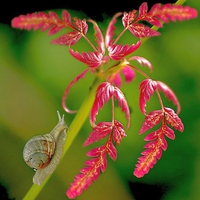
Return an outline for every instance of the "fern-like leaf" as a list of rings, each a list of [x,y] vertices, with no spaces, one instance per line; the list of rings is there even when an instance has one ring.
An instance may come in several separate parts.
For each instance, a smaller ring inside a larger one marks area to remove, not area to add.
[[[63,20],[60,20],[58,16],[55,12],[50,11],[48,14],[43,12],[33,13],[25,15],[21,15],[17,17],[13,18],[12,23],[11,21],[12,27],[17,28],[28,30],[32,30],[30,29],[36,30],[41,29],[41,31],[45,31],[48,29],[50,29],[48,33],[48,35],[51,35],[56,33],[62,29],[66,27],[67,28],[73,28],[72,24],[71,23],[70,15],[65,9],[63,12]]]
[[[107,143],[103,146],[98,147],[91,150],[87,153],[87,156],[92,157],[92,158],[85,162],[86,167],[85,167],[79,171],[82,173],[76,176],[74,181],[71,185],[66,194],[70,198],[74,198],[79,195],[85,190],[92,184],[92,182],[97,180],[100,174],[100,172],[104,172],[106,170],[107,166],[107,160],[106,155],[108,154],[112,160],[116,160],[117,156],[117,152],[115,147],[110,139],[109,139]]]
[[[147,37],[158,36],[160,33],[154,30],[150,29],[150,27],[142,24],[138,24],[138,22],[145,21],[153,25],[160,27],[162,27],[163,21],[164,23],[168,23],[171,21],[180,21],[188,19],[196,18],[197,16],[197,11],[194,9],[187,6],[178,5],[170,4],[166,4],[162,5],[161,3],[158,3],[153,6],[152,7],[148,13],[148,7],[147,2],[143,2],[139,8],[139,10],[134,10],[128,13],[125,12],[122,21],[123,24],[125,29],[127,29],[136,37],[142,38]]]
[[[146,114],[145,105],[146,107],[146,101],[149,101],[151,96],[153,95],[155,91],[157,86],[157,82],[152,80],[153,79],[147,79],[143,80],[140,84],[139,88],[140,92],[140,98],[139,102],[140,106],[140,109],[143,114]]]
[[[134,175],[139,178],[143,177],[144,175],[148,173],[150,169],[154,167],[154,166],[161,157],[162,155],[162,150],[166,150],[167,148],[167,143],[164,136],[167,135],[172,135],[171,131],[174,131],[168,127],[167,127],[165,123],[162,123],[162,127],[157,130],[149,134],[145,139],[147,141],[152,140],[154,140],[149,143],[148,143],[143,147],[147,149],[145,150],[141,153],[142,155],[138,160],[138,162],[134,171]]]

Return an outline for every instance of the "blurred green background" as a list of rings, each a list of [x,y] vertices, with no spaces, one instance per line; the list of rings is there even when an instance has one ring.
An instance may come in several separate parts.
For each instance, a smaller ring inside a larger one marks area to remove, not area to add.
[[[192,20],[166,24],[160,31],[162,36],[148,39],[134,55],[144,56],[153,64],[154,70],[151,75],[148,69],[143,68],[153,79],[162,81],[171,87],[176,94],[180,101],[182,109],[179,115],[186,127],[183,133],[175,131],[176,137],[175,141],[168,140],[168,149],[150,172],[144,177],[139,179],[133,176],[133,171],[145,143],[143,139],[146,135],[138,135],[144,117],[140,112],[138,106],[138,86],[143,78],[138,73],[134,82],[129,85],[123,85],[122,90],[126,96],[132,112],[131,117],[131,127],[128,131],[127,136],[117,148],[118,152],[118,159],[114,162],[108,158],[108,166],[106,171],[85,191],[75,199],[84,200],[89,199],[104,200],[143,200],[146,193],[150,199],[175,200],[200,200],[200,138],[199,134],[200,130],[199,124],[200,100],[199,83],[200,72],[199,68],[200,58],[200,18]],[[0,24],[0,146],[0,183],[6,190],[10,199],[21,200],[25,195],[32,185],[32,178],[35,172],[25,164],[22,157],[22,151],[27,140],[35,135],[47,133],[55,126],[58,120],[56,110],[65,115],[66,122],[69,126],[75,116],[64,112],[61,106],[61,97],[68,83],[86,68],[83,64],[78,62],[69,55],[67,46],[51,45],[50,41],[59,35],[48,37],[46,32],[16,30],[5,24]],[[83,166],[87,158],[85,154],[91,147],[82,148],[83,143],[92,130],[87,119],[64,158],[36,200],[60,200],[67,199],[65,193],[76,175]],[[70,92],[67,102],[71,109],[78,109],[88,92],[94,77],[88,74],[85,78],[75,85]],[[98,120],[104,120],[111,109],[107,105],[104,110],[99,113]],[[184,5],[189,5],[200,11],[200,1],[187,1]],[[147,105],[147,111],[157,108],[158,102],[153,98]],[[104,32],[107,25],[108,19],[98,24]],[[82,16],[79,12],[69,11],[72,16]],[[118,118],[123,121],[124,115],[119,111]],[[173,107],[172,103],[164,100],[166,106]],[[85,43],[79,42],[80,48],[84,48]],[[127,37],[124,42],[131,39]],[[60,13],[60,9],[55,11]],[[90,30],[88,34],[93,34]]]

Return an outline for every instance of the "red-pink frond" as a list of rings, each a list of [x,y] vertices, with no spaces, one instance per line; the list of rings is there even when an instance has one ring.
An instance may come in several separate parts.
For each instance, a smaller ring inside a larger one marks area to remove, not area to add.
[[[153,144],[154,148],[150,148],[141,153],[142,155],[142,156],[138,158],[138,164],[137,162],[136,167],[133,173],[137,178],[141,178],[142,177],[149,172],[150,169],[154,167],[154,166],[161,157],[162,155],[162,150],[161,146],[158,146],[161,144],[158,144],[158,140],[157,139],[154,145]],[[143,155],[144,154],[146,155]]]
[[[136,44],[132,44],[130,47],[128,44],[124,45],[120,44],[118,45],[114,44],[108,47],[109,57],[114,60],[120,60],[124,58],[126,56],[132,53],[137,50],[140,46],[141,44],[141,40],[139,40]]]
[[[123,113],[124,111],[126,118],[128,122],[127,125],[127,129],[129,129],[130,125],[130,112],[128,104],[124,95],[120,89],[116,87],[115,86],[114,95],[115,99],[119,101],[118,102],[119,107],[121,107]]]
[[[160,21],[161,19],[164,23],[168,23],[170,21],[179,21],[188,20],[194,18],[196,18],[198,14],[196,9],[192,8],[188,6],[179,5],[171,4],[165,4],[163,5],[159,3],[152,6],[148,14],[154,16],[156,16]]]
[[[81,19],[75,17],[74,19],[73,17],[74,22],[73,22],[75,27],[77,27],[75,28],[79,30],[81,34],[86,35],[87,31],[88,31],[88,27],[87,23],[85,19],[81,20]]]
[[[71,114],[74,113],[78,112],[76,111],[75,111],[68,109],[67,105],[66,107],[66,102],[67,96],[72,86],[78,81],[80,80],[78,79],[84,78],[86,74],[90,69],[88,68],[72,80],[65,90],[63,95],[62,98],[62,106],[65,111]]]
[[[160,33],[150,28],[149,27],[142,24],[140,24],[134,23],[130,25],[128,29],[135,37],[142,38],[155,36],[159,36],[160,34]]]
[[[178,131],[183,132],[184,130],[184,126],[181,120],[178,115],[174,112],[175,111],[170,108],[166,108],[165,106],[165,118],[168,124],[169,124],[177,130],[180,130]]]
[[[166,124],[162,122],[162,126],[157,130],[151,133],[144,138],[145,141],[151,141],[143,147],[147,149],[145,150],[141,153],[142,155],[139,159],[138,157],[138,162],[134,171],[134,175],[139,178],[142,177],[149,172],[150,169],[154,167],[154,166],[161,157],[162,155],[162,150],[166,150],[168,146],[165,136],[166,135],[167,137],[172,135],[172,130],[168,128]]]
[[[146,114],[145,105],[146,107],[146,101],[149,101],[151,96],[153,95],[155,91],[157,86],[157,82],[152,80],[153,79],[145,79],[145,80],[141,82],[139,87],[140,93],[140,97],[139,101],[140,109],[143,114]]]
[[[111,133],[113,128],[112,126],[112,122],[101,122],[93,128],[93,131],[89,136],[84,143],[84,146],[86,146],[98,141],[106,137],[107,135]]]
[[[175,94],[171,89],[171,88],[162,82],[161,81],[157,81],[157,88],[158,90],[163,92],[166,97],[171,101],[172,101],[175,106],[177,106],[177,114],[179,114],[181,109],[180,103],[179,103],[178,99]]]
[[[93,24],[93,27],[95,31],[95,34],[94,34],[96,38],[96,41],[98,45],[98,51],[103,54],[105,53],[105,48],[103,35],[97,23],[94,21],[90,19],[91,20],[87,20]]]
[[[70,47],[69,51],[72,56],[76,59],[86,64],[87,66],[88,64],[88,67],[92,68],[96,68],[101,65],[103,57],[103,55],[101,53],[97,52],[87,52],[89,53],[82,52],[82,54],[80,54],[80,53],[76,51],[76,52],[72,49]]]
[[[136,75],[134,70],[129,66],[128,65],[122,68],[122,72],[125,78],[125,82],[128,83],[132,82]]]
[[[65,21],[67,19],[61,20],[59,19],[58,15],[54,12],[50,11],[48,14],[43,12],[33,13],[25,15],[21,15],[17,17],[13,18],[11,23],[12,25],[12,27],[17,28],[28,30],[36,30],[41,29],[41,31],[46,31],[44,30],[50,29],[48,35],[51,35],[56,33],[62,29],[65,28],[73,28],[73,26],[71,24],[70,18],[70,14],[66,11],[64,12],[68,14],[68,19],[69,20]]]
[[[106,47],[109,47],[113,42],[114,31],[116,27],[115,28],[116,21],[117,23],[117,18],[121,15],[123,14],[120,12],[119,12],[115,14],[111,20],[108,26],[106,33],[105,39],[105,43]]]
[[[76,176],[73,183],[72,182],[66,193],[67,197],[71,199],[75,198],[80,195],[83,191],[87,189],[93,182],[97,180],[100,174],[100,172],[104,172],[106,170],[107,164],[107,160],[106,156],[109,150],[113,148],[107,148],[107,145],[105,145],[98,148],[96,148],[92,150],[88,153],[89,155],[90,156],[97,155],[97,157],[92,158],[84,163],[87,166],[80,170],[81,174],[76,175]]]
[[[98,158],[93,166],[86,167],[81,170],[80,169],[81,174],[79,174],[75,177],[74,182],[72,182],[69,188],[66,193],[69,199],[73,199],[80,195],[85,190],[92,184],[92,182],[97,180],[100,174],[101,165],[100,161],[102,161]]]
[[[146,116],[144,122],[143,121],[142,126],[139,132],[139,134],[141,134],[152,128],[158,124],[159,124],[159,123],[163,118],[164,114],[162,110],[156,110],[151,112],[147,115]]]
[[[152,65],[146,58],[138,56],[133,56],[128,59],[129,60],[136,60],[142,67],[143,65],[147,67],[152,71],[153,69]]]
[[[122,124],[118,121],[115,120],[114,123],[113,135],[114,143],[115,141],[116,145],[119,145],[121,143],[122,139],[122,138],[127,136],[124,130],[124,128]]]
[[[73,32],[69,32],[51,41],[51,44],[55,44],[62,45],[71,46],[77,43],[82,36],[82,34],[80,32],[76,31],[71,31]]]
[[[92,126],[96,125],[95,124],[96,119],[96,115],[98,114],[99,109],[102,109],[103,107],[114,94],[115,89],[114,86],[113,86],[108,82],[103,82],[103,83],[99,85],[96,91],[96,94],[94,102],[92,108],[90,116],[90,121]]]

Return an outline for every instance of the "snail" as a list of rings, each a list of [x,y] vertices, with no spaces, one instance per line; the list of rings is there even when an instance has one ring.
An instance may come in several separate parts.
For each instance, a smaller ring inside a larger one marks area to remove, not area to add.
[[[52,173],[56,168],[59,162],[62,155],[62,151],[65,143],[66,137],[66,131],[68,127],[64,120],[64,114],[61,119],[61,117],[58,111],[57,110],[59,121],[56,126],[55,126],[51,132],[44,135],[38,135],[31,138],[25,145],[23,151],[23,156],[25,163],[36,171],[34,176],[33,179],[33,183],[39,185],[41,185],[48,175]]]

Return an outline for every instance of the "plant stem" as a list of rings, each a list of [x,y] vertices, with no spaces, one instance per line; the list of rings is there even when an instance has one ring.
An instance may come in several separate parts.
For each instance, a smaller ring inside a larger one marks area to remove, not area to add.
[[[81,106],[74,119],[70,125],[67,134],[67,138],[66,143],[63,150],[63,154],[61,159],[65,156],[67,152],[73,141],[77,135],[80,129],[84,123],[86,119],[87,118],[93,104],[94,99],[96,90],[101,81],[101,77],[100,76],[96,76],[96,77],[89,92]],[[44,187],[51,177],[52,175],[48,176],[41,186],[40,186],[33,184],[24,197],[23,200],[33,200],[37,197]]]

